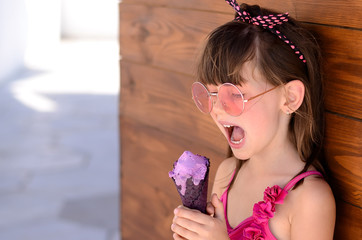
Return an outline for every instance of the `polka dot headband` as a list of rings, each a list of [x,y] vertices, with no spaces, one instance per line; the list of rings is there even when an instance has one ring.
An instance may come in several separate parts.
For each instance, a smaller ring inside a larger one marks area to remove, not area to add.
[[[233,7],[237,14],[235,18],[235,20],[241,21],[259,26],[269,31],[277,36],[283,41],[291,47],[294,52],[302,62],[306,63],[304,56],[301,52],[292,41],[288,40],[288,38],[283,34],[279,31],[274,28],[276,25],[280,25],[289,20],[289,13],[275,15],[259,16],[253,17],[247,12],[241,9],[240,7],[235,0],[224,0],[227,2]]]

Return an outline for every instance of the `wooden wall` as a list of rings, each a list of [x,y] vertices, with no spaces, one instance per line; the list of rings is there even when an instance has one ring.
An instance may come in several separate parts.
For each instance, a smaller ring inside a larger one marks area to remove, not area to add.
[[[195,59],[197,58],[201,44],[211,30],[233,18],[233,10],[222,0],[124,0],[119,4],[120,20],[121,87],[120,108],[121,161],[121,227],[123,240],[158,239],[172,239],[170,228],[173,215],[172,210],[181,202],[172,181],[168,177],[168,171],[172,169],[172,164],[185,149],[211,158],[211,181],[218,165],[227,154],[228,149],[227,144],[208,116],[200,114],[191,100],[190,86],[193,81]],[[250,4],[257,4],[284,12],[304,22],[306,26],[319,34],[325,54],[327,79],[326,86],[327,127],[326,154],[332,171],[334,188],[338,210],[335,239],[362,239],[362,62],[362,31],[361,26],[362,0],[348,1],[336,0],[332,1],[312,0],[280,0],[246,1]]]

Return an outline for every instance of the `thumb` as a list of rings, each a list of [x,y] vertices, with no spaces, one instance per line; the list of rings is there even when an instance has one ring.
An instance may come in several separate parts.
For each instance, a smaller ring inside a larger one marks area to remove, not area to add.
[[[215,207],[213,206],[211,202],[207,202],[207,206],[206,209],[207,213],[211,216],[214,216],[215,211]]]
[[[214,217],[219,219],[224,220],[225,218],[224,212],[224,208],[223,204],[216,194],[214,193],[211,198],[211,202],[215,209],[215,212]]]

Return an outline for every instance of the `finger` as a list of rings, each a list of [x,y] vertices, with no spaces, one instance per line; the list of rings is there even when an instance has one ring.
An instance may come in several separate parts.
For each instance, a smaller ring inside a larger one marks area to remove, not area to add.
[[[193,232],[198,233],[202,230],[203,224],[200,223],[196,221],[189,219],[181,217],[175,216],[173,220],[173,224],[180,226]],[[209,215],[208,218],[211,218]]]
[[[213,216],[215,212],[215,208],[210,201],[209,203],[208,201],[206,209],[207,213],[211,216]]]
[[[174,236],[177,236],[181,238],[179,239],[196,239],[197,234],[196,233],[177,224],[173,223],[171,226],[171,230],[175,233]]]
[[[182,237],[175,233],[173,233],[173,239],[176,240],[188,240],[186,238]]]
[[[200,211],[196,210],[191,210],[179,209],[179,210],[176,214],[175,212],[175,217],[180,217],[178,218],[186,219],[193,222],[193,223],[198,224],[198,225],[193,225],[192,226],[194,230],[199,225],[206,225],[209,224],[211,216],[207,214],[201,213]]]
[[[215,193],[214,193],[211,198],[211,202],[215,209],[215,218],[218,218],[222,220],[225,220],[224,210],[224,206],[220,199],[219,199]]]
[[[183,207],[179,207],[174,210],[174,212],[175,216],[184,218],[192,220],[199,223],[204,224],[206,220],[207,221],[208,221],[210,216],[202,213],[200,211]]]

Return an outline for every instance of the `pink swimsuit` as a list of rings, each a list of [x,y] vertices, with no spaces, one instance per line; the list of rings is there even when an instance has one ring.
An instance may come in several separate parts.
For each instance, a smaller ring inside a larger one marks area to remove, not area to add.
[[[275,207],[276,204],[282,204],[284,199],[287,195],[289,190],[297,183],[302,179],[308,176],[313,175],[318,175],[322,177],[322,174],[316,171],[309,171],[299,175],[290,181],[283,189],[276,185],[272,187],[267,187],[264,193],[264,200],[254,204],[253,211],[253,215],[243,221],[237,226],[233,229],[229,224],[227,216],[227,199],[229,186],[225,191],[221,197],[221,201],[223,202],[226,222],[227,228],[228,233],[231,240],[243,240],[247,239],[252,240],[277,240],[270,231],[268,223],[270,218],[274,217]],[[233,180],[235,171],[232,177]]]

